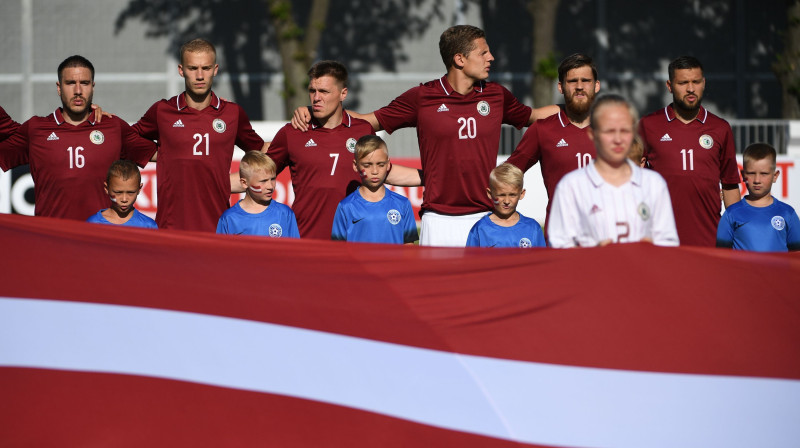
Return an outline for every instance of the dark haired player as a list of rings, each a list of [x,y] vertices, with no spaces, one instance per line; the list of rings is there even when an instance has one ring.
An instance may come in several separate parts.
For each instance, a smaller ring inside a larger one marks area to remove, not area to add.
[[[668,67],[669,77],[666,86],[673,96],[673,103],[640,119],[639,129],[644,145],[644,156],[648,166],[663,176],[669,188],[677,228],[681,244],[714,247],[721,209],[720,198],[720,182],[726,208],[740,200],[739,185],[740,180],[735,154],[734,140],[730,125],[701,106],[705,85],[703,67],[698,59],[688,56],[682,56],[671,62]]]
[[[178,72],[185,81],[185,92],[174,97],[157,101],[133,127],[142,136],[159,142],[157,170],[157,191],[158,203],[156,220],[160,229],[177,229],[215,232],[220,215],[228,208],[232,185],[230,170],[235,144],[244,150],[266,150],[267,144],[252,128],[245,112],[239,105],[219,98],[212,90],[213,81],[218,71],[215,47],[204,39],[195,39],[181,46]],[[238,187],[238,174],[234,180]]]
[[[521,128],[530,124],[539,116],[551,115],[557,111],[554,105],[548,111],[534,110],[518,101],[509,90],[498,84],[487,81],[493,59],[483,30],[469,25],[459,25],[446,29],[440,37],[439,48],[447,73],[440,78],[410,89],[382,108],[363,116],[377,130],[384,129],[390,133],[402,128],[416,127],[420,149],[424,189],[420,244],[438,246],[465,246],[470,228],[493,206],[485,193],[485,180],[496,165],[502,123]],[[390,184],[413,185],[413,176],[399,176],[395,167],[386,182]],[[292,123],[301,129],[308,120],[307,112],[302,108],[296,111]]]
[[[156,151],[157,147],[153,142],[138,136],[127,123],[117,117],[109,116],[100,122],[92,109],[94,82],[94,67],[85,57],[74,55],[62,61],[58,68],[57,90],[63,105],[46,117],[34,117],[22,124],[12,136],[0,143],[0,167],[5,171],[20,165],[30,164],[35,196],[35,215],[84,221],[98,210],[108,208],[110,203],[103,186],[108,168],[114,161],[121,158],[131,160],[143,167]]]
[[[322,61],[313,65],[308,72],[309,80],[308,90],[312,113],[309,132],[303,132],[295,129],[289,124],[280,129],[271,143],[267,154],[275,161],[279,173],[286,167],[290,168],[295,198],[292,206],[302,238],[330,239],[334,216],[338,203],[361,185],[360,177],[352,168],[353,153],[358,139],[363,136],[375,134],[369,122],[354,117],[343,109],[343,102],[347,96],[348,72],[341,63],[334,61]]]
[[[564,97],[564,106],[559,113],[537,121],[529,127],[514,151],[507,161],[525,172],[538,162],[541,163],[542,176],[548,197],[546,212],[549,220],[551,203],[556,186],[563,176],[573,170],[586,167],[596,156],[595,146],[586,131],[590,121],[589,113],[596,95],[601,88],[592,58],[584,54],[576,53],[564,59],[558,67],[558,88]]]

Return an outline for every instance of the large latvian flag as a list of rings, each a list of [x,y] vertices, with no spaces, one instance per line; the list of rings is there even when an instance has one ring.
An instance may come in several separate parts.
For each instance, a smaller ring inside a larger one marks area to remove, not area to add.
[[[714,249],[662,248],[641,244],[570,250],[502,250],[425,248],[226,236],[122,228],[48,219],[0,215],[0,447],[202,447],[785,447],[800,446],[800,258],[794,255],[741,253]]]

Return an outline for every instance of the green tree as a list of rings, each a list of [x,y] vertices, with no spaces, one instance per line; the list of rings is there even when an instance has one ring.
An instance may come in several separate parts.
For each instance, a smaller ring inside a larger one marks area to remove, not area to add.
[[[540,107],[554,103],[553,84],[558,76],[557,70],[558,62],[555,52],[555,34],[556,20],[559,0],[528,0],[526,5],[533,23],[531,30],[532,47],[531,56],[532,69],[534,75],[531,87],[531,93],[535,107]]]
[[[330,4],[329,0],[313,0],[305,24],[301,27],[295,19],[292,9],[292,2],[288,0],[265,0],[270,21],[276,33],[278,47],[281,58],[281,66],[284,77],[283,97],[285,110],[287,114],[301,106],[307,105],[308,99],[306,92],[308,81],[306,74],[308,69],[315,59],[325,25]]]

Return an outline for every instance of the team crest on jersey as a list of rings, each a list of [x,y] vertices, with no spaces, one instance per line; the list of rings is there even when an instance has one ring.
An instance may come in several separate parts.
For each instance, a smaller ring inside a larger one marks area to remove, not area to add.
[[[282,235],[282,227],[278,224],[271,224],[268,229],[268,233],[270,237],[281,237]]]
[[[648,206],[648,205],[643,202],[638,205],[637,210],[638,215],[640,216],[643,221],[647,221],[651,216],[651,212]]]
[[[387,218],[389,222],[393,225],[396,225],[400,223],[402,218],[400,212],[394,209],[391,209],[391,210],[387,212]]]
[[[771,224],[773,228],[779,231],[782,231],[785,227],[785,221],[783,217],[781,216],[774,216],[771,220]]]
[[[346,143],[346,147],[347,149],[350,153],[354,153],[356,145],[356,141],[357,142],[355,138],[349,138]]]
[[[699,139],[699,143],[702,148],[707,149],[711,149],[714,143],[714,142],[713,138],[709,135],[707,134],[703,134]]]
[[[212,126],[215,131],[219,133],[224,133],[226,130],[226,123],[221,119],[216,119],[212,121]]]
[[[519,247],[522,248],[528,248],[532,247],[532,243],[530,239],[526,238],[523,237],[519,242]]]
[[[103,143],[104,141],[104,135],[101,131],[97,130],[95,130],[90,133],[90,141],[95,144],[99,145]]]
[[[477,106],[477,110],[479,114],[483,116],[487,116],[490,112],[490,107],[488,102],[484,101],[480,101]]]

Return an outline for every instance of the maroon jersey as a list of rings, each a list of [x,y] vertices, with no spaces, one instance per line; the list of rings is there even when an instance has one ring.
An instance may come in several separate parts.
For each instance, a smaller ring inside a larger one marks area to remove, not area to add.
[[[19,128],[20,124],[12,120],[2,107],[0,107],[0,141],[4,140],[12,135]]]
[[[540,163],[544,183],[548,196],[547,213],[549,217],[550,205],[556,186],[563,176],[573,170],[584,167],[595,158],[596,152],[593,142],[588,136],[586,128],[579,128],[570,122],[563,108],[559,113],[537,121],[529,127],[514,151],[507,161],[525,172],[538,162]]]
[[[492,82],[479,82],[467,96],[455,92],[444,77],[408,90],[386,106],[374,112],[382,127],[390,133],[397,129],[416,126],[423,174],[424,190],[422,209],[448,215],[461,215],[490,210],[492,205],[486,193],[490,171],[496,166],[502,122],[520,128],[526,126],[530,118],[531,108],[520,103],[506,88]]]
[[[733,136],[730,125],[724,120],[710,113],[701,106],[696,119],[686,124],[677,119],[671,104],[641,119],[638,129],[644,144],[644,154],[649,167],[661,174],[667,182],[672,202],[676,224],[681,244],[715,247],[716,233],[721,211],[720,182],[727,184],[736,184],[740,182]]]
[[[220,99],[212,92],[210,106],[201,111],[187,106],[183,93],[168,100],[161,100],[153,105],[133,127],[141,136],[159,141],[157,165],[157,194],[158,202],[156,220],[159,228],[208,231],[215,232],[219,218],[228,207],[231,191],[229,174],[235,145],[245,150],[261,150],[264,141],[252,128],[245,112],[239,105]]]
[[[103,187],[109,167],[115,161],[121,158],[129,159],[143,167],[157,150],[155,143],[137,135],[127,123],[117,117],[103,117],[102,122],[96,124],[93,114],[84,122],[76,126],[64,121],[60,107],[51,115],[44,117],[34,117],[21,125],[17,132],[0,144],[0,167],[5,170],[29,163],[34,184],[35,202],[35,215],[79,220],[84,221],[99,210],[110,207],[110,201]]]
[[[361,184],[359,175],[353,169],[355,143],[361,136],[375,134],[368,121],[353,118],[345,112],[342,124],[332,129],[323,128],[313,118],[308,132],[303,132],[293,129],[289,123],[278,132],[270,144],[268,154],[276,163],[279,172],[289,165],[295,197],[292,207],[296,217],[301,238],[310,238],[330,240],[334,216],[338,203]]]

